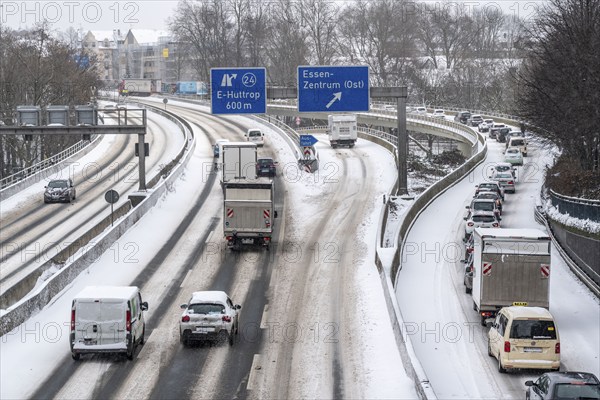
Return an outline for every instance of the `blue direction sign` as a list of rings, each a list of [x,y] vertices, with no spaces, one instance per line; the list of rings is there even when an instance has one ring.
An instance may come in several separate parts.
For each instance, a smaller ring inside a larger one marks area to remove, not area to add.
[[[300,146],[304,147],[308,147],[312,146],[318,142],[318,140],[312,135],[300,135]]]
[[[299,66],[298,71],[298,112],[352,112],[369,110],[369,71],[368,66]]]
[[[262,114],[266,113],[266,68],[211,68],[211,114]]]

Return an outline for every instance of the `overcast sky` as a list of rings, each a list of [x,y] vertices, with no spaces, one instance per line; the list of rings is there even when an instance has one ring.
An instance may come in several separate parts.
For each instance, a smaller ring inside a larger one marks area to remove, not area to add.
[[[13,29],[29,28],[40,22],[45,20],[51,23],[53,29],[63,31],[70,27],[84,31],[93,30],[107,30],[120,29],[124,31],[131,29],[149,29],[168,30],[166,19],[172,15],[178,3],[178,0],[135,0],[97,0],[93,1],[63,0],[0,0],[0,21],[3,27],[9,27]]]

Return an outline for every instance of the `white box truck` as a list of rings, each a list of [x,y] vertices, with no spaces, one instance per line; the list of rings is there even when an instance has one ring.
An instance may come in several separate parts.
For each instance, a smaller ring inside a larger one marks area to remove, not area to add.
[[[339,146],[347,146],[351,148],[354,147],[357,137],[357,119],[355,114],[342,114],[338,115],[328,115],[328,132],[331,147],[335,148]]]
[[[496,314],[502,307],[515,305],[549,308],[549,289],[551,257],[550,237],[543,231],[536,229],[477,228],[473,231],[474,239],[473,282],[472,296],[475,309],[481,317],[481,324],[485,325],[487,319],[494,318]]]
[[[243,245],[255,245],[264,247],[268,250],[272,239],[274,220],[277,216],[274,206],[274,183],[270,178],[262,177],[255,180],[237,180],[224,183],[224,202],[223,231],[228,247],[234,250],[240,250]]]
[[[249,180],[256,179],[257,145],[251,142],[223,142],[219,144],[220,149],[219,154],[219,167],[221,170],[221,182],[224,183],[236,179],[242,179]]]
[[[70,331],[70,346],[73,359],[79,360],[82,353],[124,353],[129,360],[133,359],[137,344],[144,344],[145,328],[144,311],[148,311],[148,302],[143,302],[139,288],[132,286],[125,287],[117,286],[90,286],[83,289],[72,301]]]

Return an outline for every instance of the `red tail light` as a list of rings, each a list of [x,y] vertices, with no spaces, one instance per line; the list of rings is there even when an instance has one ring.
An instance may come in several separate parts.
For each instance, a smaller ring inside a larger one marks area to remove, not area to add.
[[[131,312],[132,311],[128,310],[126,312],[126,329],[129,333],[131,330]]]
[[[504,352],[506,353],[510,353],[511,349],[511,345],[509,341],[505,341],[504,344]]]
[[[182,318],[182,322],[189,322],[190,320],[190,319],[189,315],[184,315]]]
[[[470,248],[472,247],[468,248],[467,247],[467,252],[470,253],[472,253],[474,250],[474,248]]]
[[[560,354],[560,343],[556,343],[555,346],[555,352],[556,354]]]
[[[493,223],[492,225],[493,227],[497,227],[500,225],[497,223]]]
[[[509,185],[513,185],[515,183],[513,181],[509,181],[508,183]]]
[[[75,329],[75,310],[73,309],[71,313],[71,322],[70,327],[71,331],[74,331]]]
[[[265,223],[267,228],[270,227],[270,221],[269,220],[265,220]]]
[[[226,315],[222,317],[222,321],[227,322],[231,322],[231,317],[227,315]]]
[[[226,240],[231,241],[232,240],[232,236],[226,236]]]
[[[474,226],[474,223],[472,222],[468,222],[467,226],[468,225],[470,227]]]
[[[264,237],[264,242],[269,242],[270,241],[270,237]]]

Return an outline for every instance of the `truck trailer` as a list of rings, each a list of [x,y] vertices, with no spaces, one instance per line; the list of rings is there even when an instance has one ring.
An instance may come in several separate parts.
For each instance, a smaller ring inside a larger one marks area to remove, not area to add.
[[[162,84],[160,79],[136,79],[128,78],[122,80],[119,86],[119,93],[124,96],[149,96],[154,93],[160,93],[162,90]]]
[[[274,182],[268,178],[259,178],[255,180],[234,180],[224,183],[223,231],[228,247],[233,250],[239,250],[245,245],[252,245],[264,247],[268,250],[272,239],[274,220],[278,216],[274,208]]]
[[[551,253],[550,238],[545,232],[536,229],[476,228],[474,234],[473,287],[472,291],[473,307],[480,314],[482,325],[486,325],[487,320],[495,317],[497,313],[502,307],[516,305],[549,308],[549,300]]]
[[[331,147],[335,148],[339,146],[347,146],[351,148],[354,147],[357,137],[357,119],[355,114],[343,114],[339,115],[328,115],[328,132]]]
[[[221,142],[219,145],[219,156],[218,167],[220,171],[221,182],[224,183],[234,179],[244,179],[251,180],[256,179],[257,145],[251,142]]]

